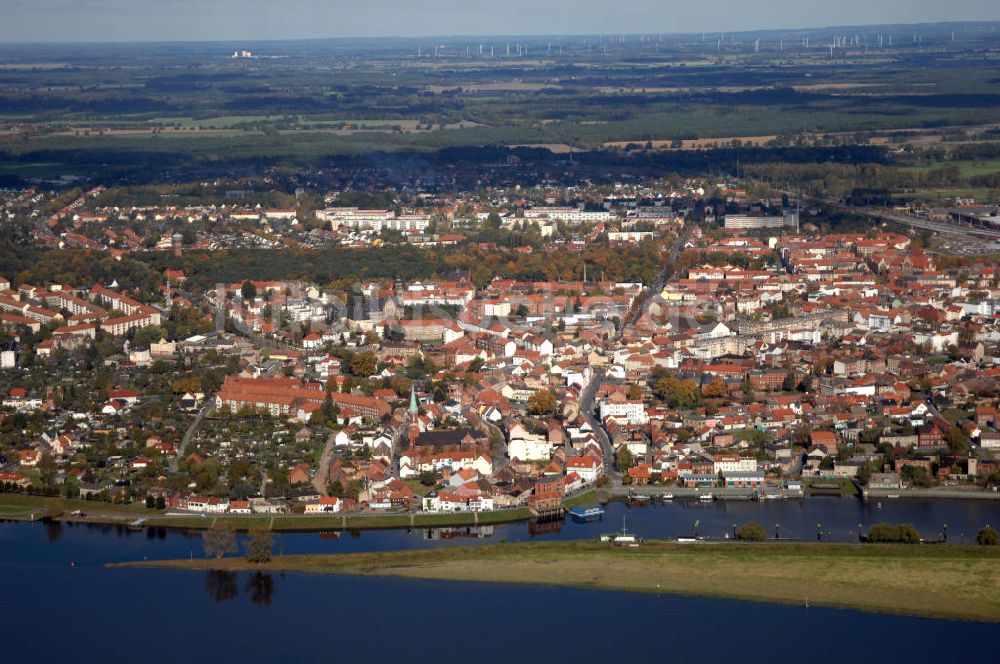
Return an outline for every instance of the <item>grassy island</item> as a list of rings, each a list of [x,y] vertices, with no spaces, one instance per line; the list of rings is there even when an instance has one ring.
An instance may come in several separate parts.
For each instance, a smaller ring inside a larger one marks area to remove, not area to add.
[[[566,586],[608,590],[695,595],[804,605],[840,607],[877,612],[984,621],[1000,621],[1000,551],[983,547],[961,546],[854,545],[787,543],[739,543],[695,544],[647,543],[632,550],[595,542],[567,542],[502,544],[479,547],[350,554],[298,555],[280,557],[258,566],[239,558],[137,562],[123,566],[195,569],[258,570],[404,577],[424,579]]]

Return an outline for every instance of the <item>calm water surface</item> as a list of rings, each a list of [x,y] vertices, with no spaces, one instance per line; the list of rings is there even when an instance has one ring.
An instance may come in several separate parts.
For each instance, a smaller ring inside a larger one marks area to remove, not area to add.
[[[305,575],[200,573],[160,570],[105,569],[106,561],[202,556],[200,536],[161,530],[132,533],[124,529],[79,525],[0,523],[0,612],[8,636],[0,661],[112,662],[126,659],[144,662],[201,662],[440,661],[457,656],[481,662],[588,662],[618,658],[634,661],[772,661],[777,657],[802,657],[815,662],[855,660],[890,662],[994,661],[1000,645],[1000,626],[880,615],[843,610],[786,606],[723,600],[547,588]],[[286,553],[377,550],[521,540],[588,538],[620,527],[623,514],[629,529],[644,537],[671,537],[691,533],[697,520],[700,534],[721,539],[734,524],[754,519],[772,531],[776,522],[781,536],[815,540],[817,522],[838,541],[856,538],[857,526],[882,521],[914,523],[925,537],[936,536],[947,522],[950,542],[988,523],[1000,524],[1000,506],[988,503],[885,501],[881,510],[852,500],[830,498],[760,504],[682,504],[629,509],[620,504],[611,505],[604,523],[533,526],[514,524],[474,533],[466,529],[367,532],[331,539],[310,533],[280,535],[276,540]]]

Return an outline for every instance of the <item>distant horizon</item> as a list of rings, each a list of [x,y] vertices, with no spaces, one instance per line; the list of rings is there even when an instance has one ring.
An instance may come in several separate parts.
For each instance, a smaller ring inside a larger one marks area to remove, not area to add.
[[[805,6],[796,0],[769,0],[765,2],[718,0],[710,5],[694,5],[676,0],[369,0],[120,0],[9,0],[0,36],[7,46],[18,44],[187,43],[274,42],[366,39],[424,39],[578,37],[605,35],[658,35],[739,34],[768,32],[829,30],[839,28],[904,27],[989,24],[1000,21],[1000,6],[982,6],[981,0],[954,0],[946,6],[929,0],[914,0],[901,9],[893,0],[846,0],[817,7]]]
[[[29,41],[4,40],[0,48],[13,46],[86,45],[177,45],[222,44],[228,45],[315,42],[360,42],[440,40],[508,40],[512,39],[539,40],[547,38],[558,39],[572,39],[626,37],[694,38],[703,35],[714,38],[720,35],[735,36],[793,32],[827,32],[835,30],[912,29],[955,26],[985,26],[994,24],[1000,28],[1000,19],[983,21],[943,21],[904,23],[845,24],[839,25],[777,27],[740,30],[710,31],[656,32],[553,33],[437,34],[416,35],[396,34],[345,36],[228,38],[224,39],[101,40],[46,40]]]

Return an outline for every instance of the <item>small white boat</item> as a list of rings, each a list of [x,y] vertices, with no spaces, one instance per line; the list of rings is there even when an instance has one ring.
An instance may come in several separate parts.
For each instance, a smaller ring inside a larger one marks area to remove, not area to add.
[[[707,502],[713,501],[714,497],[712,493],[708,493],[706,494],[702,494],[699,496],[699,500]]]
[[[670,492],[662,494],[661,499],[665,501],[671,501],[675,498],[674,497],[673,493]]]
[[[617,546],[624,546],[637,547],[642,540],[628,531],[625,526],[625,519],[623,516],[623,526],[621,531],[617,533],[603,534],[599,537],[601,542],[609,542]]]

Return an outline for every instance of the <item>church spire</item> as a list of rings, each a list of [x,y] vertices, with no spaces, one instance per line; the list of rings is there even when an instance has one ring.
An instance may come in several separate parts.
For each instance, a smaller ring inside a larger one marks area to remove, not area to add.
[[[415,392],[415,388],[413,384],[411,384],[411,389],[409,409],[409,414],[411,418],[415,418],[418,413],[418,409],[416,397]]]

